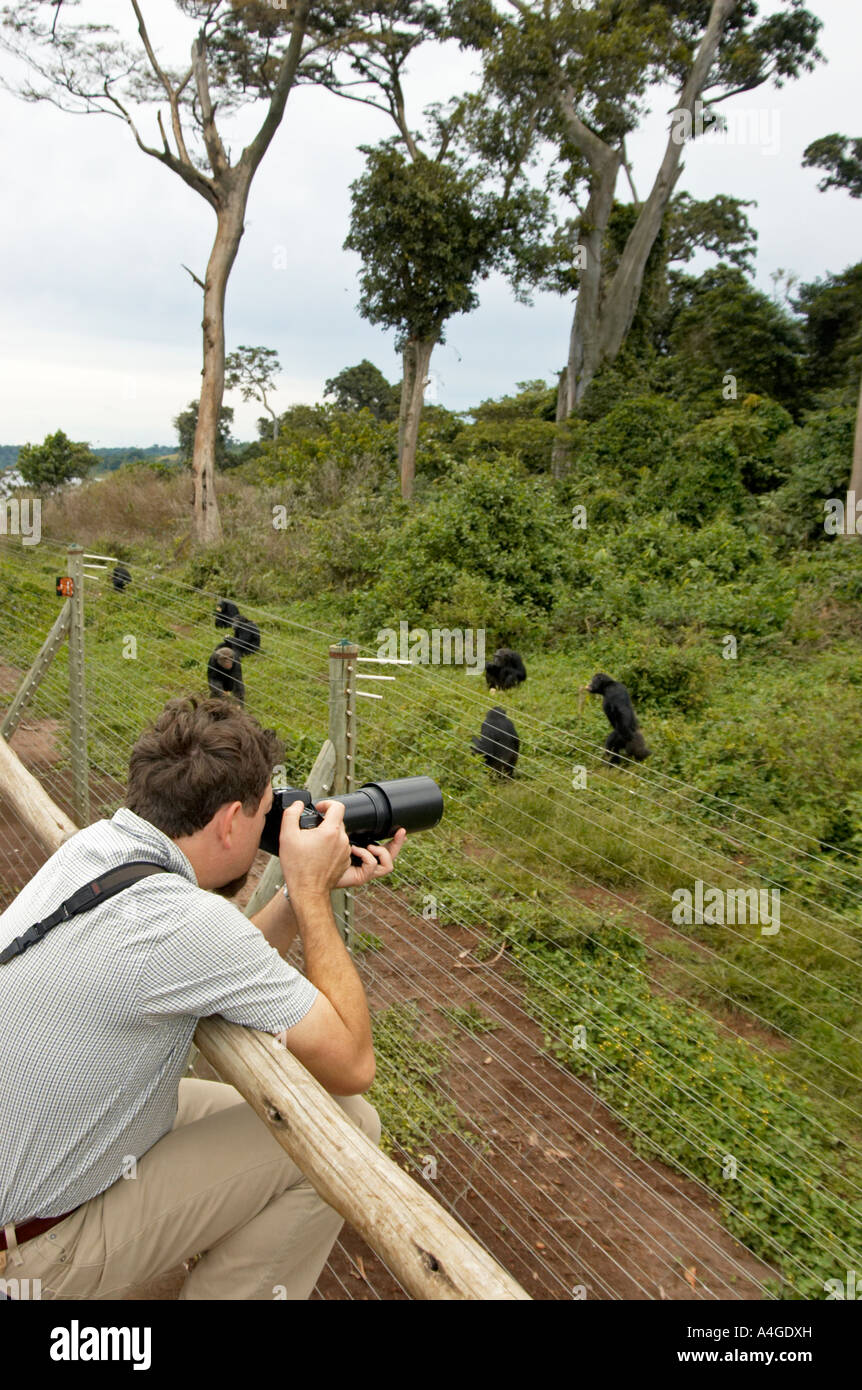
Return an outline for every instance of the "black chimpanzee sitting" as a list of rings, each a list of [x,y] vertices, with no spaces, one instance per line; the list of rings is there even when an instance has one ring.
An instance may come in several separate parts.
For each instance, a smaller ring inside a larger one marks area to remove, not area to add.
[[[116,591],[123,591],[127,585],[131,583],[131,575],[127,567],[123,563],[118,563],[114,568],[112,574],[112,584]]]
[[[515,687],[526,679],[526,671],[522,658],[516,651],[503,647],[496,652],[492,662],[486,663],[485,670],[485,677],[489,688],[504,691]]]
[[[485,762],[488,767],[499,774],[513,777],[520,749],[520,741],[514,725],[498,705],[487,712],[482,725],[481,734],[472,738],[472,751],[483,756]]]
[[[232,628],[239,618],[240,611],[237,605],[231,601],[222,599],[218,603],[215,609],[215,624],[216,628]]]
[[[621,762],[621,754],[638,761],[643,761],[650,755],[633,709],[629,693],[625,686],[604,673],[597,673],[586,688],[589,693],[601,695],[605,714],[612,727],[604,746],[609,756],[608,761],[615,766]]]
[[[234,634],[232,642],[238,652],[245,654],[260,652],[261,641],[259,627],[251,620],[238,614],[234,627]]]
[[[208,663],[207,675],[210,694],[215,697],[232,694],[242,706],[245,700],[245,687],[243,682],[241,661],[237,653],[231,645],[226,644],[216,649],[211,656]]]

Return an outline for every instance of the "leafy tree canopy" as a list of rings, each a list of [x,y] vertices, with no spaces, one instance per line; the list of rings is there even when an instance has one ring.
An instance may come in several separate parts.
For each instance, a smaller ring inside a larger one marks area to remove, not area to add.
[[[240,388],[244,402],[254,399],[266,402],[266,392],[274,389],[274,379],[281,369],[277,351],[266,347],[241,346],[227,356],[225,362],[225,388],[229,390]]]
[[[482,174],[462,168],[458,163],[420,156],[411,161],[392,139],[375,147],[361,146],[367,158],[365,173],[352,184],[352,225],[344,246],[362,256],[360,311],[370,321],[398,331],[398,347],[410,336],[444,342],[444,324],[453,314],[469,312],[478,304],[477,283],[494,269],[506,267],[533,216],[539,216],[538,208],[531,207],[529,197],[507,199],[478,186]]]
[[[533,122],[537,134],[563,146],[566,165],[555,172],[569,190],[588,170],[583,152],[570,143],[560,98],[563,94],[590,131],[615,148],[636,129],[649,109],[650,88],[668,82],[681,86],[689,72],[712,11],[712,0],[586,0],[520,0],[515,6],[498,8],[489,0],[453,0],[450,24],[464,46],[483,50],[488,87],[503,103],[516,103]],[[819,58],[817,39],[822,23],[800,0],[785,0],[777,13],[761,18],[759,0],[740,0],[726,21],[704,93],[708,107],[771,80],[777,85],[813,68]]]
[[[862,367],[862,261],[839,274],[829,276],[801,286],[793,305],[804,317],[804,331],[807,349],[806,374],[811,389],[817,392],[843,386],[857,386]]]
[[[553,422],[555,414],[556,391],[541,379],[516,383],[517,395],[485,400],[469,412],[474,421],[502,422],[507,420],[530,419],[537,418]]]
[[[271,421],[270,428],[274,438],[278,436],[278,416],[269,402],[267,393],[275,391],[275,377],[282,370],[276,350],[261,346],[241,345],[238,349],[227,355],[225,362],[225,390],[240,389],[244,401],[255,400],[261,402],[269,414]]]
[[[17,466],[26,484],[38,490],[54,489],[75,478],[83,478],[99,464],[99,459],[92,453],[87,443],[71,441],[61,429],[47,436],[41,445],[24,444],[18,453]]]
[[[803,166],[821,168],[827,170],[827,175],[818,186],[822,192],[835,188],[847,190],[853,198],[862,198],[862,139],[853,139],[833,133],[810,144],[806,150],[803,159]]]
[[[379,420],[393,420],[397,418],[400,387],[391,385],[381,371],[366,358],[358,364],[344,369],[325,383],[324,397],[334,397],[334,404],[337,409],[358,411],[366,408]]]
[[[173,423],[178,435],[180,460],[185,465],[191,465],[193,456],[198,414],[198,401],[189,402],[187,409],[174,418]],[[234,413],[231,407],[221,406],[219,416],[219,425],[216,446],[216,467],[222,469],[232,467],[235,461],[231,456],[229,450],[234,443],[230,434]]]
[[[733,375],[738,400],[750,394],[769,396],[798,415],[800,405],[802,333],[792,318],[766,295],[756,289],[740,269],[722,264],[698,277],[677,274],[669,338],[669,384],[683,401],[701,397],[718,408],[722,402],[726,377]]]

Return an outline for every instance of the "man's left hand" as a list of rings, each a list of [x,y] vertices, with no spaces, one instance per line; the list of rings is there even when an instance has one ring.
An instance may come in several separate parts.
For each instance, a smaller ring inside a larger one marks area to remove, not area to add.
[[[351,845],[351,853],[361,859],[361,863],[357,866],[352,865],[339,880],[336,886],[340,888],[352,888],[361,886],[373,879],[383,877],[393,871],[394,863],[406,839],[407,832],[401,827],[387,844],[375,844],[368,848]]]

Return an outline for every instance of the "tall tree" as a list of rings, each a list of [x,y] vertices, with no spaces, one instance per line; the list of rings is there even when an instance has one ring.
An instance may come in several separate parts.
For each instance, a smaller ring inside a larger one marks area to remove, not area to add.
[[[529,190],[520,172],[531,141],[522,136],[523,150],[506,150],[499,141],[493,159],[472,159],[459,139],[475,113],[475,102],[469,97],[427,107],[422,129],[412,124],[404,85],[408,61],[421,45],[452,37],[445,6],[409,0],[381,0],[368,7],[369,20],[360,43],[345,47],[350,69],[333,62],[323,80],[335,93],[386,113],[397,134],[375,147],[362,146],[367,158],[365,174],[352,185],[352,220],[345,246],[362,256],[360,311],[373,322],[395,330],[403,362],[398,445],[402,496],[412,496],[419,425],[434,346],[445,341],[445,324],[455,314],[471,311],[478,302],[477,284],[497,268],[509,274],[519,295],[525,282],[522,269],[546,216],[546,198]]]
[[[240,245],[251,182],[284,116],[288,95],[299,80],[314,80],[322,52],[344,32],[352,32],[354,6],[335,0],[315,4],[313,22],[309,20],[310,0],[285,0],[276,6],[263,0],[175,0],[178,9],[197,25],[188,61],[168,64],[160,55],[144,16],[145,0],[129,0],[138,41],[122,38],[112,25],[74,21],[80,0],[21,0],[1,11],[0,44],[26,64],[31,76],[14,90],[26,101],[49,101],[64,110],[79,114],[104,113],[125,121],[139,150],[161,163],[208,203],[216,215],[216,228],[204,279],[192,276],[203,291],[203,372],[193,460],[195,535],[201,543],[215,543],[222,534],[213,481],[225,366],[224,308],[227,282]],[[260,100],[264,112],[256,133],[233,162],[218,125],[222,115]],[[138,111],[158,103],[166,104],[169,134],[160,109],[156,112],[157,143],[149,144],[140,130]]]
[[[506,0],[502,11],[489,0],[455,0],[454,16],[463,44],[483,50],[487,100],[529,111],[536,139],[548,143],[555,153],[552,184],[577,209],[572,224],[577,293],[566,368],[560,382],[560,418],[575,410],[598,371],[618,356],[635,317],[649,258],[680,177],[684,145],[716,120],[716,106],[735,95],[795,76],[815,65],[820,21],[798,0],[783,0],[779,11],[759,21],[757,0],[541,0]],[[648,112],[651,95],[669,82],[677,90],[663,155],[646,198],[639,198],[626,142]],[[612,275],[607,275],[604,260],[618,179],[624,171],[637,215]]]
[[[360,311],[371,321],[396,330],[397,344],[403,359],[403,378],[399,419],[399,454],[402,494],[406,500],[412,496],[419,423],[432,353],[436,345],[445,341],[445,325],[452,315],[470,311],[478,304],[477,282],[505,262],[512,225],[499,198],[478,188],[476,173],[456,167],[450,162],[421,155],[412,160],[391,141],[375,148],[363,147],[367,157],[366,171],[352,186],[352,222],[345,246],[362,256]]]
[[[819,185],[821,192],[836,188],[845,190],[855,199],[862,198],[862,139],[851,139],[836,133],[813,142],[805,151],[803,162],[806,167],[816,167],[826,170],[826,176]],[[849,491],[853,496],[853,500],[862,499],[862,382],[860,390]],[[847,516],[856,519],[855,507],[848,496]]]
[[[277,350],[260,346],[254,347],[241,345],[225,359],[225,390],[240,389],[244,401],[257,400],[261,402],[272,420],[272,439],[277,440],[279,425],[278,416],[268,402],[266,393],[275,391],[275,377],[281,370]]]

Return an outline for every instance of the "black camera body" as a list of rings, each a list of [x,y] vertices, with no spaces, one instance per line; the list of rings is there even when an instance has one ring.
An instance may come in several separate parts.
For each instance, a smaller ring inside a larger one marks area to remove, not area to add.
[[[439,787],[430,777],[417,776],[366,784],[357,791],[322,799],[340,802],[345,806],[344,825],[351,844],[364,847],[389,839],[400,826],[410,833],[432,828],[438,824],[443,814],[443,798]],[[273,855],[278,854],[281,823],[284,810],[298,799],[307,807],[300,815],[299,828],[315,828],[324,818],[315,808],[310,792],[304,788],[280,787],[274,789],[273,805],[265,820],[259,848]]]

